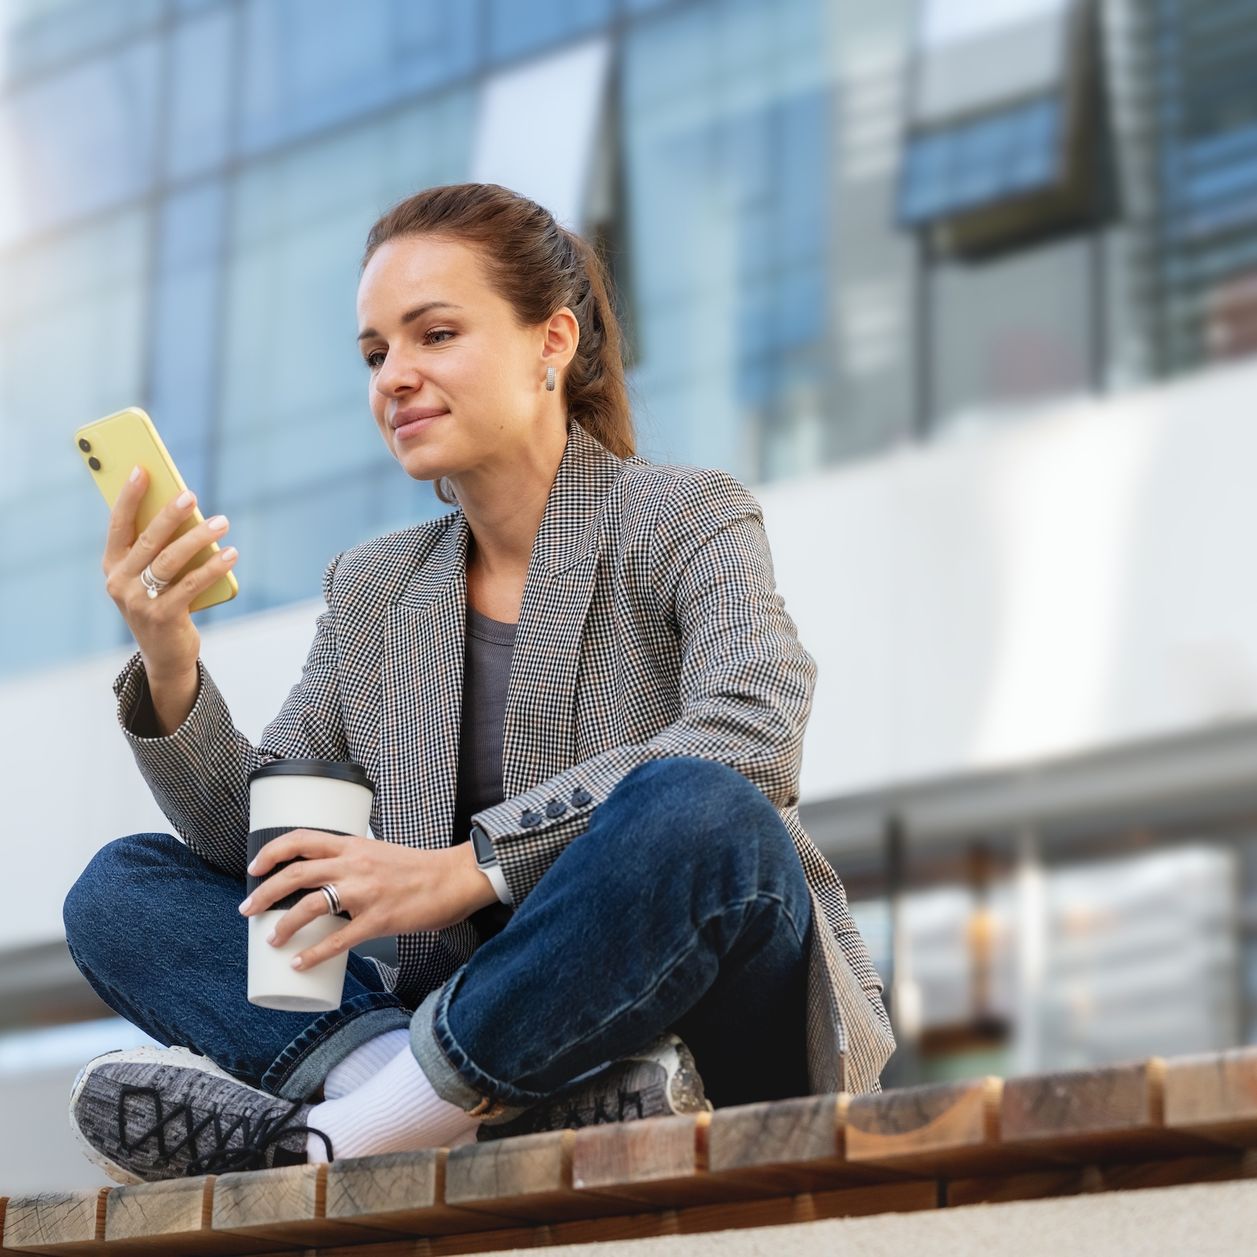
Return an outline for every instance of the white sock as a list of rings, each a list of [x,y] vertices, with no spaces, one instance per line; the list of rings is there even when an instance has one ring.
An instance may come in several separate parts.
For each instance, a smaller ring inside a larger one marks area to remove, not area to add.
[[[416,1059],[408,1043],[367,1081],[343,1097],[314,1104],[304,1123],[329,1135],[335,1159],[438,1147],[450,1147],[471,1141],[480,1122],[437,1094]],[[317,1135],[307,1134],[307,1152],[310,1163],[328,1160],[325,1143]]]
[[[401,1049],[409,1046],[409,1028],[400,1027],[375,1036],[360,1045],[330,1069],[323,1084],[324,1100],[338,1099],[360,1086],[393,1059]]]

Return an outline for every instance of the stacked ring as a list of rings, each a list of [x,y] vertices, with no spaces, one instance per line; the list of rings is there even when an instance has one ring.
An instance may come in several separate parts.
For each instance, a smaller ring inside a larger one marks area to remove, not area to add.
[[[161,591],[172,582],[156,578],[149,563],[140,574],[140,578],[146,589],[149,599],[156,598]]]

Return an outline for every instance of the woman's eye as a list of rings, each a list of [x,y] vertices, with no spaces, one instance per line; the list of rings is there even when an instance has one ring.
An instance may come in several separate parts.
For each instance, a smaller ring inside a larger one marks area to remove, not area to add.
[[[386,351],[378,350],[364,356],[363,362],[372,370],[377,369],[381,363],[376,361],[377,357],[382,358],[386,355]],[[425,341],[432,337],[444,337],[456,335],[451,329],[431,329],[425,335]],[[444,343],[443,340],[431,343]]]

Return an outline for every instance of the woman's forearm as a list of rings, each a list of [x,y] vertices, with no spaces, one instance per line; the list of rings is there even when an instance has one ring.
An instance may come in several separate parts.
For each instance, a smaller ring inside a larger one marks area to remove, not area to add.
[[[147,677],[153,712],[161,736],[168,736],[180,727],[194,706],[199,688],[199,670],[194,667],[191,672],[172,678]]]

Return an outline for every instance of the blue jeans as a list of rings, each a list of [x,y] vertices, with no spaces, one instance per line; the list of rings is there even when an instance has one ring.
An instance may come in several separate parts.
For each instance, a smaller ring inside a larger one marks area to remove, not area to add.
[[[767,797],[733,769],[703,759],[679,757],[646,762],[629,773],[591,816],[588,830],[566,847],[503,928],[414,1010],[388,990],[374,962],[351,951],[341,1007],[317,1014],[262,1009],[246,1001],[247,920],[237,912],[245,882],[210,864],[169,833],[139,833],[111,841],[96,854],[66,897],[63,914],[70,955],[107,1005],[159,1041],[191,1047],[245,1082],[287,1099],[311,1099],[333,1065],[366,1040],[387,1030],[409,1025],[412,1051],[437,1091],[447,1100],[504,1122],[572,1081],[638,1049],[665,1029],[674,1030],[692,1049],[708,1095],[715,1106],[806,1094],[806,974],[812,915],[808,887],[791,837]]]

